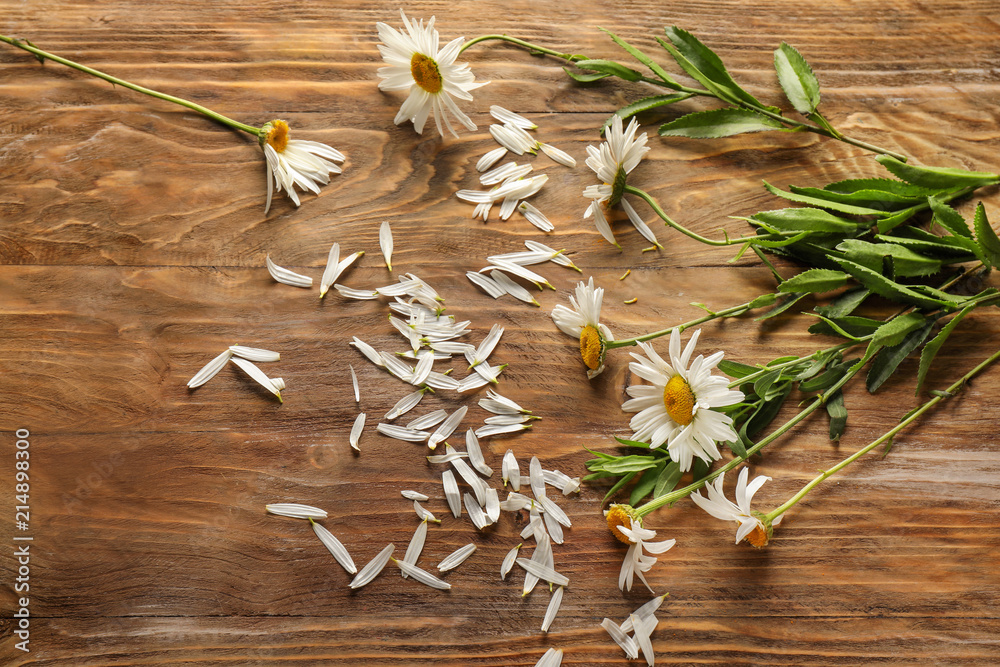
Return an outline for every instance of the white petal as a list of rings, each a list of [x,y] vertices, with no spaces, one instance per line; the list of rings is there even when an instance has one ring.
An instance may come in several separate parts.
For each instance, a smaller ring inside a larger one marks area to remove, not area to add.
[[[356,418],[351,431],[349,440],[351,447],[357,451],[360,451],[359,444],[360,436],[364,428],[366,421],[366,413],[360,413]]]
[[[546,611],[541,628],[541,632],[548,632],[550,627],[558,612],[562,600],[564,588],[563,586],[559,586],[553,593]]]
[[[424,502],[429,500],[429,497],[424,494],[411,490],[402,490],[401,495],[405,498],[410,500],[414,500]]]
[[[352,288],[339,284],[334,284],[334,288],[344,297],[359,300],[372,300],[377,298],[378,294],[375,290],[364,290]]]
[[[385,423],[378,423],[377,428],[378,432],[392,438],[410,442],[422,442],[428,438],[430,433],[426,431],[414,430]]]
[[[340,261],[340,250],[339,243],[334,242],[328,254],[328,260],[321,279],[320,288],[320,298],[323,298],[331,285],[336,282],[338,275],[337,267]]]
[[[516,563],[528,572],[543,580],[547,581],[558,586],[567,586],[569,582],[568,578],[551,568],[536,562],[523,558],[517,558]]]
[[[354,336],[351,344],[364,354],[373,364],[380,367],[384,367],[384,363],[378,352],[371,346]]]
[[[491,487],[487,487],[486,494],[485,512],[491,523],[495,523],[498,521],[500,513],[500,503],[497,490]]]
[[[229,360],[236,365],[259,384],[277,397],[281,402],[281,396],[280,391],[266,374],[250,361],[236,357],[233,357]]]
[[[504,292],[509,294],[517,299],[527,303],[530,303],[536,306],[540,306],[539,302],[522,286],[518,284],[499,270],[493,270],[490,275],[493,280]]]
[[[390,543],[366,565],[362,569],[355,577],[350,584],[350,588],[355,589],[363,587],[372,581],[382,570],[388,562],[394,550],[394,545]]]
[[[531,428],[531,424],[515,424],[511,425],[488,425],[481,427],[476,430],[476,435],[481,438],[510,433],[517,433]]]
[[[512,451],[508,449],[505,454],[502,461],[502,478],[505,485],[509,482],[515,491],[519,491],[520,487],[520,472],[518,463]]]
[[[270,274],[277,282],[297,287],[310,288],[313,282],[311,277],[305,276],[276,265],[267,254],[266,259],[266,264]]]
[[[564,653],[562,649],[549,648],[543,655],[535,665],[535,667],[559,667],[561,666]]]
[[[476,544],[470,543],[458,549],[443,559],[437,567],[439,571],[444,572],[453,569],[462,563],[476,551]]]
[[[604,618],[600,625],[604,628],[616,643],[625,651],[626,655],[629,659],[634,659],[638,657],[638,646],[634,640],[623,632],[619,626],[608,618]]]
[[[469,493],[465,493],[463,496],[465,508],[471,520],[478,530],[482,530],[487,527],[491,523],[481,507],[479,502]]]
[[[414,408],[420,401],[425,393],[424,390],[418,390],[404,397],[398,401],[392,409],[385,414],[385,419],[392,420]]]
[[[660,607],[668,594],[664,594],[653,598],[653,599],[641,606],[633,612],[626,621],[622,623],[621,628],[623,632],[628,633],[633,631],[633,617],[644,619],[654,615]]]
[[[393,238],[388,220],[381,223],[379,235],[380,245],[388,270],[392,272],[391,258],[393,250]]]
[[[537,208],[527,202],[521,202],[517,208],[532,225],[544,232],[552,232],[555,228],[549,219]]]
[[[204,384],[214,377],[228,362],[232,354],[231,350],[227,349],[209,362],[203,367],[188,381],[187,386],[190,388],[195,388]]]
[[[634,637],[644,656],[647,662],[650,667],[654,666],[654,653],[651,641],[650,636],[657,623],[655,616],[652,616],[642,619],[632,616],[631,619],[633,623],[634,631]]]
[[[477,471],[486,476],[489,477],[493,474],[493,470],[486,463],[477,437],[472,429],[468,429],[466,435],[466,446],[470,463]]]
[[[358,380],[355,372],[352,365],[349,365],[350,372],[352,379],[352,383],[356,402],[359,403],[360,401],[360,393]]]
[[[405,425],[407,429],[421,430],[429,428],[438,424],[447,417],[447,411],[440,409],[417,418]]]
[[[357,574],[357,569],[349,553],[342,543],[328,530],[324,527],[310,520],[313,530],[324,545],[330,552],[341,566],[350,574]]]
[[[271,514],[285,517],[307,519],[311,518],[316,519],[324,519],[328,518],[327,512],[321,509],[312,506],[290,503],[278,503],[276,504],[269,504],[265,506],[266,511]]]
[[[523,129],[528,130],[537,129],[537,125],[528,119],[518,114],[497,105],[492,105],[489,110],[492,117],[504,124],[514,125]]]
[[[454,517],[458,519],[461,515],[461,494],[456,480],[451,470],[445,470],[442,474],[443,487],[447,503]]]
[[[408,576],[412,576],[414,580],[436,589],[447,590],[451,588],[451,584],[440,579],[428,572],[416,566],[405,561],[395,560],[396,564],[400,567],[404,578]]]
[[[414,509],[418,517],[423,521],[432,522],[440,524],[441,522],[428,510],[419,504],[420,501],[414,500]]]
[[[541,148],[544,153],[557,163],[572,168],[576,167],[576,160],[567,153],[549,144],[541,143]]]
[[[229,350],[235,355],[253,362],[272,362],[280,360],[280,354],[269,350],[258,348],[254,348],[235,345],[237,346],[230,346]]]
[[[489,169],[507,153],[507,149],[501,146],[485,154],[477,163],[476,167],[479,172],[484,172]]]
[[[498,285],[495,281],[488,277],[472,271],[466,273],[467,278],[479,287],[484,290],[487,294],[495,299],[502,296],[506,293],[504,289]]]
[[[517,557],[522,544],[519,544],[509,551],[502,562],[500,571],[502,580],[505,580],[507,575],[512,568]]]
[[[428,445],[432,450],[436,448],[437,444],[449,437],[457,428],[461,421],[465,416],[468,410],[468,406],[461,406],[438,426],[438,427],[430,437],[428,441]]]
[[[403,560],[407,564],[415,565],[423,549],[426,539],[428,524],[427,520],[422,520],[416,529],[407,547]],[[408,573],[403,569],[402,578],[407,578]]]

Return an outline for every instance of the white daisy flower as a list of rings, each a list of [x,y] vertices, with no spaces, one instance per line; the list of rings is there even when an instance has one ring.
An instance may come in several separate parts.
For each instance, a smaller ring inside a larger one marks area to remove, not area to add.
[[[619,585],[621,590],[630,592],[635,575],[639,578],[648,589],[653,592],[643,574],[649,571],[656,562],[656,556],[646,555],[643,551],[658,555],[666,552],[675,545],[676,540],[671,539],[658,542],[650,542],[656,535],[655,531],[643,528],[633,509],[629,505],[614,504],[605,513],[607,524],[614,537],[625,544],[630,544],[620,572]]]
[[[632,417],[630,425],[634,432],[632,440],[650,443],[650,448],[656,448],[666,443],[672,460],[679,463],[681,471],[689,471],[695,456],[707,462],[720,459],[717,441],[735,441],[738,437],[732,426],[732,418],[713,409],[736,404],[744,399],[743,392],[729,389],[727,378],[712,375],[711,371],[724,358],[721,350],[706,358],[701,355],[691,358],[701,330],[695,331],[685,349],[681,351],[680,333],[674,328],[669,343],[670,363],[661,358],[649,343],[638,343],[645,354],[631,353],[636,362],[630,363],[629,370],[652,385],[632,385],[626,390],[632,398],[623,404],[623,411],[639,413]]]
[[[691,498],[697,505],[716,518],[727,521],[736,521],[739,525],[736,535],[736,544],[745,539],[752,545],[759,548],[766,546],[771,536],[773,525],[778,525],[783,517],[779,516],[769,527],[762,521],[759,514],[752,511],[750,506],[753,496],[770,477],[766,476],[757,476],[753,481],[748,483],[748,470],[745,466],[740,472],[736,490],[736,503],[729,501],[723,493],[724,472],[713,483],[706,485],[709,494],[707,499],[702,496],[700,490],[692,494]]]
[[[647,134],[643,133],[637,137],[638,123],[634,117],[624,131],[621,118],[616,115],[606,133],[606,141],[598,148],[591,145],[587,146],[588,158],[585,162],[596,174],[603,184],[588,186],[583,192],[584,197],[593,200],[584,214],[584,218],[594,216],[596,227],[605,239],[619,248],[604,212],[604,206],[609,208],[622,203],[630,219],[646,239],[659,246],[656,238],[631,207],[623,199],[627,176],[638,164],[646,152],[650,150],[646,145]]]
[[[604,292],[603,288],[595,288],[592,276],[586,284],[581,281],[576,285],[575,297],[570,295],[571,309],[559,304],[552,311],[551,315],[554,322],[561,331],[579,340],[581,357],[588,369],[587,375],[590,380],[603,372],[606,341],[615,340],[607,326],[600,323],[600,314]]]
[[[405,34],[381,22],[376,24],[380,40],[379,51],[388,66],[378,69],[379,89],[384,91],[409,90],[409,96],[395,117],[396,125],[411,120],[417,133],[421,135],[428,116],[433,116],[439,133],[444,136],[443,124],[454,136],[458,136],[446,114],[446,110],[471,131],[477,127],[458,107],[453,98],[469,101],[473,99],[470,92],[487,82],[476,82],[468,64],[455,62],[465,37],[459,37],[440,49],[438,32],[434,27],[435,18],[431,18],[425,27],[423,20],[410,22],[401,9],[401,17],[406,30]]]
[[[265,154],[269,174],[267,179],[268,186],[265,216],[269,210],[275,186],[280,193],[283,189],[298,207],[300,202],[294,186],[319,194],[319,184],[329,184],[329,173],[339,174],[342,170],[335,162],[343,162],[346,158],[338,151],[320,142],[289,139],[289,126],[284,120],[274,120],[265,124],[260,131],[259,142]]]

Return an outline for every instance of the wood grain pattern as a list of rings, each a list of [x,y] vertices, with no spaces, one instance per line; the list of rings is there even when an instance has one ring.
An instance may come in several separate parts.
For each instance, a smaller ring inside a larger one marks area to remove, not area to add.
[[[102,2],[0,2],[4,33],[130,80],[191,99],[250,124],[286,117],[297,135],[329,143],[348,155],[344,173],[298,207],[280,196],[265,217],[264,162],[254,141],[180,108],[117,88],[3,45],[0,57],[0,465],[1,664],[21,665],[533,665],[548,646],[565,649],[565,665],[618,665],[628,662],[598,624],[603,617],[623,620],[649,593],[616,589],[623,550],[603,525],[600,484],[560,501],[574,523],[555,560],[572,581],[550,634],[538,631],[549,595],[541,588],[522,600],[518,574],[501,583],[498,566],[527,520],[509,513],[483,534],[449,515],[440,490],[441,466],[426,463],[424,448],[376,435],[373,424],[411,388],[376,368],[346,343],[354,334],[380,348],[404,350],[381,302],[358,302],[273,283],[264,268],[264,257],[319,279],[331,243],[367,253],[348,276],[348,285],[373,287],[393,281],[378,252],[378,225],[388,219],[395,235],[394,269],[418,273],[442,292],[450,314],[470,320],[475,342],[497,321],[507,330],[491,361],[508,364],[499,389],[543,417],[528,434],[484,440],[485,456],[496,471],[505,450],[578,476],[591,448],[611,449],[611,435],[630,435],[621,403],[630,380],[627,351],[612,352],[606,373],[587,383],[573,342],[553,327],[549,314],[582,275],[554,265],[542,270],[557,289],[539,292],[540,307],[485,296],[462,275],[533,238],[570,251],[575,262],[607,290],[603,318],[620,338],[696,317],[695,300],[720,308],[750,299],[773,285],[759,262],[657,230],[667,249],[654,253],[621,215],[615,223],[623,253],[604,242],[583,214],[582,189],[594,181],[581,160],[611,110],[648,92],[640,84],[573,85],[556,63],[492,42],[467,52],[478,78],[490,81],[465,108],[481,129],[445,140],[391,123],[402,98],[377,90],[376,20],[398,24],[398,5],[384,2]],[[1000,569],[998,369],[993,369],[898,438],[888,457],[871,454],[811,494],[786,517],[765,551],[732,544],[732,531],[684,502],[650,516],[647,524],[679,542],[649,574],[657,592],[670,592],[653,638],[659,665],[986,665],[1000,663]],[[407,2],[410,17],[437,16],[443,39],[502,32],[593,57],[621,58],[599,25],[652,52],[663,24],[685,26],[718,51],[738,79],[765,101],[782,100],[772,69],[772,50],[783,40],[797,47],[818,72],[827,116],[846,133],[912,155],[919,163],[997,171],[1000,33],[994,2],[830,1],[565,3],[491,0],[477,3]],[[811,185],[882,172],[868,153],[812,136],[763,134],[708,141],[655,138],[655,124],[713,104],[691,100],[649,120],[652,151],[629,179],[658,197],[667,213],[705,236],[746,233],[737,216],[779,205],[759,183]],[[572,153],[582,164],[572,171],[539,156],[532,164],[551,179],[534,201],[558,228],[545,236],[518,218],[483,225],[453,193],[476,184],[475,161],[494,145],[487,131],[489,104],[501,104],[536,120],[540,137]],[[754,472],[774,477],[756,496],[763,509],[782,503],[816,473],[889,429],[913,406],[914,358],[876,396],[854,386],[845,393],[851,421],[840,444],[827,441],[825,417],[810,418],[754,461]],[[330,527],[361,565],[391,541],[401,553],[418,523],[400,489],[424,490],[437,517],[420,562],[429,568],[462,544],[476,543],[475,556],[447,576],[453,590],[433,591],[388,571],[357,592],[304,522],[264,515],[268,502],[304,502],[328,509]],[[12,624],[13,431],[31,430],[32,529],[31,654],[16,650]],[[704,325],[702,345],[749,364],[816,349],[803,318],[786,316],[760,324],[747,317]],[[232,368],[193,392],[184,383],[211,357],[235,342],[280,350],[277,372],[289,384],[281,405]],[[959,327],[938,361],[935,386],[944,387],[1000,344],[1000,323],[995,312],[978,312]],[[463,430],[486,416],[471,397],[438,391],[413,413],[471,405]],[[368,424],[357,456],[346,441],[356,413],[348,366],[358,371]],[[996,221],[997,187],[978,192]]]

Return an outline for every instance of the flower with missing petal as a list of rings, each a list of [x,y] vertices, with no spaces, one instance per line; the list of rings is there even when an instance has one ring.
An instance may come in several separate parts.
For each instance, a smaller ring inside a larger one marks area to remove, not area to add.
[[[674,546],[677,541],[672,539],[656,542],[650,542],[656,536],[656,532],[642,527],[640,519],[633,508],[628,505],[614,504],[605,512],[607,524],[614,537],[629,546],[620,573],[619,586],[622,591],[630,590],[636,575],[648,589],[653,592],[643,574],[649,571],[657,560],[655,555],[647,555],[643,552],[656,555],[664,553]]]
[[[341,173],[341,167],[334,163],[345,161],[344,154],[320,142],[289,139],[289,125],[283,120],[274,120],[265,124],[260,131],[259,142],[265,154],[269,172],[267,198],[265,210],[265,216],[270,208],[274,187],[280,192],[284,190],[288,196],[298,207],[300,202],[294,186],[319,194],[319,184],[328,184],[330,173]]]
[[[397,114],[394,121],[397,125],[411,120],[417,133],[421,135],[428,116],[433,116],[438,132],[444,137],[443,123],[454,136],[458,137],[445,111],[449,112],[470,131],[478,128],[458,107],[453,98],[469,101],[473,99],[470,92],[486,83],[476,82],[468,64],[455,62],[464,40],[461,36],[439,49],[439,36],[432,17],[425,27],[423,20],[409,21],[401,9],[400,15],[407,32],[398,31],[385,23],[376,23],[380,40],[379,49],[383,59],[389,66],[378,69],[379,89],[384,91],[409,90],[409,95]]]
[[[634,432],[632,440],[649,443],[651,448],[657,448],[666,443],[671,459],[678,462],[682,472],[690,470],[694,456],[708,462],[720,459],[717,441],[735,441],[738,437],[732,426],[732,418],[714,409],[737,404],[745,398],[742,392],[729,389],[727,378],[712,375],[711,371],[724,358],[721,350],[706,358],[701,355],[691,358],[701,330],[696,330],[682,353],[679,332],[674,328],[669,343],[669,363],[658,355],[649,343],[638,343],[645,354],[631,353],[636,362],[631,362],[629,370],[652,385],[632,385],[626,390],[632,398],[623,404],[623,411],[639,413],[632,417],[630,425]]]
[[[587,376],[592,379],[603,372],[606,341],[615,340],[608,327],[600,323],[600,314],[604,292],[603,288],[595,288],[592,276],[587,283],[578,282],[575,292],[575,298],[570,295],[571,309],[560,304],[555,306],[551,314],[553,321],[561,331],[579,340],[581,358],[588,369]]]
[[[661,247],[653,233],[623,196],[625,191],[627,175],[636,167],[644,155],[650,148],[646,146],[647,133],[636,136],[639,125],[634,117],[624,131],[621,118],[616,115],[606,131],[606,141],[598,148],[591,145],[587,147],[588,157],[586,163],[596,174],[603,184],[588,186],[583,192],[584,197],[592,200],[584,215],[584,219],[593,215],[597,229],[607,241],[619,248],[603,208],[612,208],[620,203],[633,224],[644,237],[658,247]]]
[[[729,501],[723,493],[724,472],[711,484],[706,485],[708,492],[708,499],[702,496],[700,490],[692,494],[691,498],[696,504],[714,517],[727,521],[736,521],[739,525],[736,534],[736,544],[745,539],[753,546],[758,548],[766,546],[772,534],[772,526],[781,523],[781,515],[771,524],[767,524],[761,519],[762,515],[752,510],[750,506],[753,496],[770,477],[766,476],[757,476],[753,481],[748,483],[748,469],[744,467],[740,473],[736,490],[736,503]]]

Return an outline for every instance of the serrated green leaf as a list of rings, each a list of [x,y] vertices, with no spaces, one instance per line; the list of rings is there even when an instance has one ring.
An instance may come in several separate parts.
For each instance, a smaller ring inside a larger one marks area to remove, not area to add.
[[[583,70],[594,71],[605,74],[618,77],[628,81],[639,81],[642,77],[641,73],[617,62],[600,59],[589,59],[574,62],[573,64],[578,68]]]
[[[725,443],[737,458],[747,458],[747,449],[741,438],[737,438],[736,440],[728,441]]]
[[[901,362],[926,340],[937,317],[928,318],[920,327],[906,335],[904,339],[896,345],[883,348],[874,356],[866,378],[866,386],[869,393],[875,393],[882,385],[897,369]]]
[[[918,205],[902,209],[886,217],[880,219],[877,223],[878,231],[883,234],[894,229],[911,218],[924,207],[922,205]]]
[[[909,227],[902,230],[897,231],[895,235],[880,234],[875,236],[875,240],[901,245],[916,251],[920,251],[926,255],[933,255],[945,263],[960,263],[977,259],[976,253],[969,249],[970,245],[975,245],[978,249],[978,244],[962,237],[940,237],[915,227]]]
[[[895,317],[881,325],[874,333],[873,340],[876,344],[885,347],[897,346],[911,332],[923,326],[927,320],[926,316],[916,311],[912,311]]]
[[[923,167],[902,162],[887,155],[878,155],[875,159],[894,175],[907,182],[922,187],[937,189],[944,189],[966,187],[972,186],[977,187],[1000,182],[1000,175],[986,172],[976,172],[952,168],[945,168]]]
[[[984,263],[990,267],[997,267],[1000,263],[1000,240],[988,221],[983,203],[979,201],[974,217],[974,227],[976,240],[983,251]]]
[[[860,337],[854,334],[846,328],[839,322],[814,312],[805,314],[821,319],[821,323],[815,324],[809,327],[809,332],[815,334],[824,334],[837,335],[855,341],[861,341]]]
[[[892,257],[894,273],[898,276],[908,277],[929,275],[941,271],[942,261],[927,257],[901,245],[889,243],[872,243],[856,239],[848,239],[838,245],[836,249],[844,253],[845,258],[874,270],[881,270],[884,257]]]
[[[848,415],[841,389],[837,391],[828,398],[825,404],[825,408],[830,418],[829,435],[831,441],[838,441],[843,433],[846,427]]]
[[[900,303],[905,303],[925,308],[936,309],[949,304],[939,299],[929,298],[905,286],[888,279],[879,273],[861,265],[846,259],[836,258],[837,262],[860,283],[876,294],[890,299]]]
[[[934,214],[934,221],[935,221],[954,235],[968,238],[972,238],[972,232],[965,220],[955,209],[937,197],[928,197],[928,203]]]
[[[906,196],[893,193],[869,189],[864,189],[849,193],[844,193],[821,188],[805,187],[790,185],[789,190],[794,193],[828,201],[877,209],[887,213],[925,202],[927,197],[923,195],[913,196]]]
[[[665,460],[658,465],[644,471],[630,493],[629,504],[633,506],[637,506],[640,500],[652,492],[655,487],[658,478],[662,470],[666,464]]]
[[[676,136],[694,138],[718,138],[747,133],[786,129],[781,123],[762,114],[746,109],[729,107],[727,108],[691,113],[662,125],[659,129],[660,136]]]
[[[720,58],[692,34],[680,28],[674,26],[665,28],[665,33],[673,46],[671,50],[665,42],[660,43],[668,50],[682,68],[691,76],[711,90],[715,88],[715,92],[723,93],[727,99],[733,102],[741,101],[755,107],[765,107],[759,101],[741,87],[734,81]],[[712,87],[706,85],[706,80]]]
[[[626,51],[634,58],[647,67],[669,87],[676,89],[681,87],[660,65],[647,55],[610,31],[603,28],[598,28],[608,35],[615,43]]]
[[[884,178],[870,178],[868,179],[850,179],[834,182],[824,186],[823,190],[847,194],[863,191],[879,191],[905,197],[913,197],[923,200],[928,196],[941,192],[945,188],[925,188],[903,181]]]
[[[799,203],[852,215],[871,215],[883,217],[890,215],[889,211],[833,201],[826,199],[803,195],[785,191],[771,185],[767,181],[763,181],[765,187],[770,193],[788,200]]]
[[[849,315],[872,293],[864,287],[858,287],[845,292],[825,306],[819,306],[813,309],[822,315],[835,319]]]
[[[614,115],[610,116],[605,122],[602,127],[602,134],[617,115],[625,121],[640,113],[688,99],[693,95],[689,93],[677,93],[675,94],[654,96],[641,99],[617,110]]]
[[[566,74],[576,81],[582,83],[591,83],[611,76],[610,74],[597,72],[593,73],[578,73],[564,66],[563,68]]]
[[[945,342],[952,332],[966,315],[970,312],[975,309],[976,305],[970,305],[965,308],[952,317],[951,319],[932,340],[925,345],[922,351],[920,359],[917,378],[916,395],[919,396],[930,369],[931,364]]]
[[[823,210],[816,208],[787,208],[756,213],[750,217],[750,220],[758,222],[773,230],[796,232],[802,231],[853,234],[859,230],[859,224],[841,217],[835,216]]]
[[[683,474],[680,469],[679,463],[671,460],[660,473],[653,491],[653,497],[654,499],[673,491]]]
[[[779,295],[775,293],[769,293],[758,296],[747,304],[750,309],[754,309],[764,307],[775,303]]]
[[[798,294],[791,294],[785,297],[781,298],[776,306],[755,319],[755,321],[763,321],[777,316],[788,310],[809,293],[800,293]]]
[[[820,102],[820,91],[818,82],[810,66],[796,49],[783,41],[780,46],[774,53],[774,64],[780,84],[786,96],[795,109],[804,116],[808,116],[815,112]]]
[[[831,291],[845,285],[850,278],[845,272],[826,269],[811,269],[802,272],[782,282],[778,288],[781,293],[797,293],[801,292],[812,293],[821,293]]]
[[[718,369],[727,375],[736,379],[739,379],[762,370],[756,367],[741,363],[723,359],[717,366]]]

